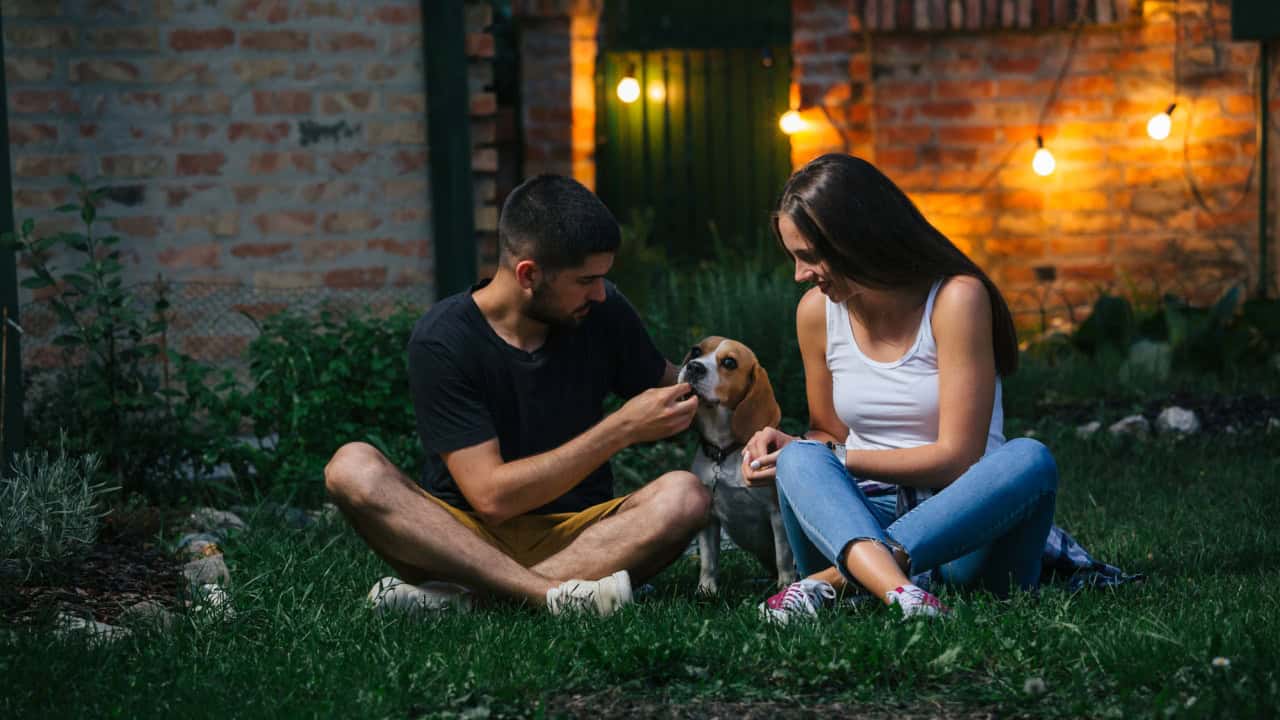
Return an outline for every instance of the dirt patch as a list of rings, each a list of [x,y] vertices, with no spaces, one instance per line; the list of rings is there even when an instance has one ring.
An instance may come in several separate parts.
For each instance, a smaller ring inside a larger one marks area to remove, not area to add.
[[[715,718],[748,720],[818,718],[854,718],[866,720],[920,720],[936,718],[956,718],[964,720],[992,720],[998,716],[993,710],[967,708],[957,705],[923,701],[909,705],[861,705],[848,703],[798,700],[793,702],[708,700],[676,704],[659,697],[638,697],[614,690],[591,694],[566,696],[550,699],[545,708],[547,717],[563,717],[587,720],[605,720],[613,718],[635,718],[706,719]]]
[[[62,611],[113,625],[124,609],[145,599],[169,607],[175,606],[181,584],[180,577],[181,562],[156,543],[156,537],[168,513],[150,508],[108,515],[99,534],[99,542],[66,561],[37,569],[25,577],[10,577],[0,580],[0,624],[21,625],[42,622]]]

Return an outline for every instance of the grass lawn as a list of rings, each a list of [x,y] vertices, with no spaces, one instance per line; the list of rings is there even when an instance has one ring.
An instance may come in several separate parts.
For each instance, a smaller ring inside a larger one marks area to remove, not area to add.
[[[225,544],[237,617],[222,624],[182,621],[169,635],[135,636],[106,647],[52,639],[47,633],[0,633],[0,716],[6,717],[447,716],[782,716],[810,710],[881,717],[976,716],[1270,716],[1280,707],[1280,441],[1257,432],[1142,444],[1076,439],[1070,426],[1040,427],[1039,432],[1058,456],[1063,478],[1057,520],[1100,558],[1150,576],[1146,584],[1070,596],[1055,588],[1002,603],[980,595],[944,595],[957,612],[950,621],[904,623],[880,607],[845,608],[811,625],[781,629],[758,623],[755,606],[766,593],[758,567],[735,552],[726,559],[720,600],[695,598],[696,558],[684,559],[652,581],[655,591],[614,617],[562,619],[521,607],[412,620],[375,618],[362,604],[366,591],[385,570],[341,523],[296,531],[262,521]]]

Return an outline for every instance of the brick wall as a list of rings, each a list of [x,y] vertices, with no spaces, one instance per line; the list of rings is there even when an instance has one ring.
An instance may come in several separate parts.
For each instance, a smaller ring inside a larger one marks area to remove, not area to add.
[[[512,8],[520,29],[521,90],[524,176],[547,172],[572,176],[591,189],[595,187],[595,69],[598,44],[597,37],[601,7],[599,0],[515,0]]]
[[[793,164],[798,165],[825,151],[848,151],[869,158],[905,189],[937,226],[989,270],[1018,310],[1023,325],[1038,323],[1042,306],[1053,316],[1079,315],[1102,287],[1142,294],[1172,291],[1206,302],[1235,281],[1254,291],[1258,275],[1256,172],[1245,195],[1257,144],[1253,88],[1258,46],[1230,41],[1228,4],[1183,0],[1178,68],[1181,78],[1171,137],[1159,143],[1146,136],[1146,121],[1173,100],[1174,44],[1173,2],[1137,2],[1125,23],[1086,24],[1077,38],[1078,47],[1040,132],[1057,160],[1057,172],[1045,179],[1031,172],[1038,118],[1066,56],[1073,30],[1065,26],[1037,32],[871,33],[846,0],[793,0],[795,89],[813,130],[793,137]]]
[[[5,54],[15,216],[36,218],[42,230],[58,227],[48,210],[71,199],[65,173],[75,172],[95,184],[111,184],[110,229],[122,236],[130,281],[147,281],[159,273],[178,284],[177,311],[182,312],[185,292],[208,295],[209,291],[183,283],[214,283],[240,289],[224,295],[259,314],[282,304],[264,299],[281,288],[314,287],[333,295],[433,297],[433,266],[420,5],[416,0],[337,2],[333,0],[159,0],[143,3],[72,0],[4,0]],[[471,2],[467,8],[477,232],[491,245],[497,219],[492,178],[497,171],[493,122],[490,14],[488,3]],[[209,356],[234,354],[247,338],[204,338],[195,326],[184,349]],[[25,346],[39,351],[38,332]]]

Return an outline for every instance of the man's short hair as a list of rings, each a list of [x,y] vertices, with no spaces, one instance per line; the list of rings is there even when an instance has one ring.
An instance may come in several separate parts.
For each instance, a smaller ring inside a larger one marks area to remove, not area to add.
[[[616,219],[595,194],[573,179],[558,175],[542,174],[526,180],[508,195],[502,209],[498,229],[501,264],[512,267],[516,259],[532,259],[550,273],[583,265],[589,255],[616,252],[621,242],[620,232]]]

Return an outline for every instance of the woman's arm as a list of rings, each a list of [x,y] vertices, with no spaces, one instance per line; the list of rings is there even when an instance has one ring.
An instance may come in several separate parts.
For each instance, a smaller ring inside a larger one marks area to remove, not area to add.
[[[949,484],[984,455],[993,409],[996,378],[990,296],[982,282],[972,276],[956,276],[945,283],[937,295],[932,318],[933,333],[937,346],[939,381],[939,426],[937,442],[913,448],[888,450],[849,450],[845,464],[855,476],[910,486],[938,488]]]

